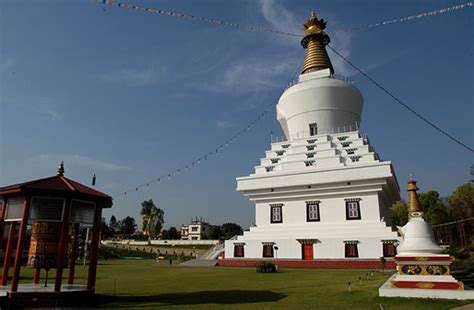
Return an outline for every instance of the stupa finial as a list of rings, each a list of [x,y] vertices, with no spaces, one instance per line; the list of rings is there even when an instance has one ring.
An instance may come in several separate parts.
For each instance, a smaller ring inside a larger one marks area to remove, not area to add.
[[[419,189],[416,185],[417,182],[413,180],[413,175],[412,177],[411,173],[407,184],[407,190],[409,193],[409,205],[408,212],[411,217],[418,216],[422,216],[423,212],[417,193],[418,188]]]
[[[332,74],[334,71],[331,63],[325,47],[330,41],[329,36],[323,31],[326,27],[326,22],[322,19],[318,19],[315,11],[312,11],[311,16],[303,26],[306,34],[300,44],[306,49],[306,53],[302,70],[302,74],[329,68]]]
[[[57,176],[63,176],[65,171],[64,167],[64,163],[62,160],[60,164],[58,167],[57,172]]]

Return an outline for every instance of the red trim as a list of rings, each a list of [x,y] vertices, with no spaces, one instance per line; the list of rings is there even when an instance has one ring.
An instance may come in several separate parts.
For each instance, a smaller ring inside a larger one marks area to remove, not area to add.
[[[39,283],[40,279],[41,270],[40,268],[36,268],[34,272],[34,277],[33,282],[35,285]]]
[[[97,266],[98,250],[100,233],[101,221],[101,213],[102,209],[96,204],[95,217],[94,226],[92,232],[92,238],[90,248],[89,266],[87,282],[87,289],[95,290],[95,286]]]
[[[64,261],[67,242],[68,233],[69,227],[70,212],[72,203],[72,201],[69,197],[66,202],[63,214],[63,220],[61,226],[61,232],[59,245],[58,249],[56,273],[55,285],[54,292],[61,292],[62,277],[64,265]]]
[[[6,248],[4,256],[1,285],[6,286],[8,282],[8,277],[10,265],[12,250],[17,222],[10,222],[9,234],[8,236]]]
[[[392,286],[398,288],[402,288],[425,289],[437,289],[458,290],[462,290],[463,286],[462,282],[435,282],[421,281],[417,282],[411,281],[392,281]]]
[[[4,219],[5,217],[6,210],[7,196],[3,197],[2,206],[2,208],[0,212],[0,250],[3,244],[4,231],[5,225]]]
[[[16,252],[15,256],[14,267],[12,277],[11,291],[16,292],[18,288],[18,284],[23,255],[23,247],[25,239],[27,224],[28,226],[28,218],[30,206],[30,197],[25,195],[25,199],[23,209],[21,222],[18,237]]]
[[[381,264],[379,259],[372,260],[357,259],[357,260],[350,259],[344,260],[316,260],[294,260],[256,259],[218,259],[218,266],[247,267],[254,267],[259,262],[273,262],[277,261],[279,267],[304,268],[342,268],[365,269],[381,269]],[[385,263],[385,269],[394,269],[396,266],[395,262],[387,259]]]
[[[72,239],[73,237],[70,259],[69,273],[68,280],[68,284],[73,284],[74,282],[75,269],[77,252],[78,244],[78,240],[79,224],[75,222],[74,227],[73,234]]]

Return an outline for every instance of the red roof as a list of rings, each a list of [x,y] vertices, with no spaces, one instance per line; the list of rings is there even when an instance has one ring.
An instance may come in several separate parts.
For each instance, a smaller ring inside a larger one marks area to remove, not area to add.
[[[106,194],[67,178],[66,177],[57,175],[52,177],[45,178],[26,182],[2,187],[0,187],[0,195],[5,195],[19,193],[30,193],[53,192],[58,195],[77,196],[83,196],[95,199],[103,200],[110,203],[110,207],[112,203],[112,197]]]

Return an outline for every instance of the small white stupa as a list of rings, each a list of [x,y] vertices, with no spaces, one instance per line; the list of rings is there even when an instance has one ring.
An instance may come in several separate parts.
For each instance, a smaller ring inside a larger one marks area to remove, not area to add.
[[[455,258],[447,254],[440,254],[444,251],[435,241],[431,227],[423,218],[423,212],[416,192],[418,189],[415,182],[410,175],[407,187],[410,202],[408,210],[409,216],[409,221],[404,227],[398,227],[399,231],[403,239],[397,249],[398,254],[394,259],[397,265],[397,273],[388,280],[379,290],[379,295],[389,297],[415,297],[438,298],[461,299],[474,299],[474,291],[470,290],[464,290],[464,284],[458,281],[450,275],[450,265]]]

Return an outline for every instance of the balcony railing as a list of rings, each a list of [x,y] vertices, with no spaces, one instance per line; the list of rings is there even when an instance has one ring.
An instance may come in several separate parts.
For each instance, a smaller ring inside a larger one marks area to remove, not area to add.
[[[334,134],[338,134],[348,132],[358,131],[359,130],[357,122],[356,124],[351,125],[334,128],[317,128],[317,135],[311,135],[310,130],[298,132],[292,135],[288,139],[284,136],[271,136],[271,143],[282,142],[294,140],[299,139],[310,138],[317,139],[317,136],[321,135]]]
[[[354,81],[351,79],[347,77],[340,75],[339,75],[334,74],[329,77],[331,78],[339,80],[344,81],[352,85],[354,84]],[[289,83],[288,83],[284,90],[285,91],[289,88],[299,83],[299,78],[293,80]]]

